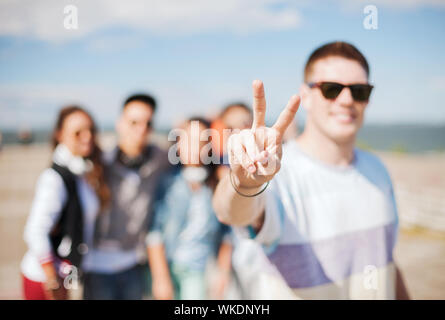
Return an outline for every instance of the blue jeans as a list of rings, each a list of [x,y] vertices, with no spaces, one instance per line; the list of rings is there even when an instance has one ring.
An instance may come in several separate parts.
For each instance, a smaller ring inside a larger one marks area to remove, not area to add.
[[[84,290],[83,295],[85,300],[141,300],[143,297],[147,279],[145,278],[146,273],[143,265],[137,265],[124,271],[112,274],[98,273],[86,273],[84,276]]]

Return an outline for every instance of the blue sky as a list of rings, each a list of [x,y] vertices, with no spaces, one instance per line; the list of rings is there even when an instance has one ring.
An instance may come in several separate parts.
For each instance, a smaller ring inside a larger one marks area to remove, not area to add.
[[[365,54],[371,66],[371,81],[376,87],[367,112],[366,123],[398,123],[445,124],[445,105],[443,101],[445,90],[445,1],[439,1],[275,1],[271,0],[219,1],[192,0],[187,2],[182,1],[52,0],[28,1],[0,1],[0,129],[4,130],[24,126],[36,128],[51,127],[59,107],[69,103],[79,103],[91,111],[102,128],[112,126],[127,95],[136,92],[150,92],[159,100],[159,111],[156,117],[158,127],[166,127],[183,118],[192,115],[210,115],[229,102],[242,100],[251,103],[251,83],[253,79],[263,79],[268,103],[267,120],[272,123],[290,96],[298,91],[305,61],[313,49],[330,40],[344,40],[353,43]],[[63,9],[68,3],[78,7],[79,27],[76,31],[63,28]],[[378,8],[378,30],[367,30],[363,27],[364,7],[372,3]],[[304,118],[304,112],[299,112],[299,117]]]

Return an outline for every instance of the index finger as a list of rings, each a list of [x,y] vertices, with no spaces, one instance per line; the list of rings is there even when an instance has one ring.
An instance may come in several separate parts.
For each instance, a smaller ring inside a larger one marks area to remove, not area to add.
[[[252,128],[254,129],[258,127],[264,126],[265,122],[266,103],[265,98],[264,88],[263,84],[261,80],[254,80],[252,84],[253,92],[253,111],[254,115],[253,122],[253,126]]]
[[[284,134],[287,128],[293,120],[298,109],[300,104],[301,99],[299,95],[293,95],[290,99],[286,107],[281,113],[275,124],[271,127],[278,131],[280,137],[282,137]]]

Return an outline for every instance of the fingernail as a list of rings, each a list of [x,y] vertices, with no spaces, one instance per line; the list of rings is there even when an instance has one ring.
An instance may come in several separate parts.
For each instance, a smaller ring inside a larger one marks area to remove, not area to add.
[[[248,170],[250,173],[254,173],[256,169],[254,165],[250,165],[248,168]]]

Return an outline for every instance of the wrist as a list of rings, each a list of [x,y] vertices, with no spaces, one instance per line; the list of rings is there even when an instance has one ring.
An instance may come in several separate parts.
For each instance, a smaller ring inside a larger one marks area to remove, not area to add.
[[[51,278],[53,279],[48,279],[45,284],[45,285],[48,290],[54,291],[60,289],[62,285],[58,278]]]
[[[219,268],[219,274],[225,276],[229,276],[231,274],[231,270],[229,269],[223,268]]]
[[[249,183],[242,183],[237,175],[235,175],[233,171],[230,168],[229,173],[229,177],[233,186],[237,188],[239,190],[254,192],[259,189],[264,185],[264,183],[258,184],[253,181]]]
[[[235,192],[244,197],[254,197],[264,192],[267,187],[269,183],[269,181],[267,181],[259,185],[245,186],[241,184],[238,178],[238,177],[233,174],[232,170],[230,170],[229,175],[230,182]]]
[[[170,275],[168,274],[161,274],[159,275],[153,276],[153,282],[161,282],[165,283],[166,282],[170,282]]]

